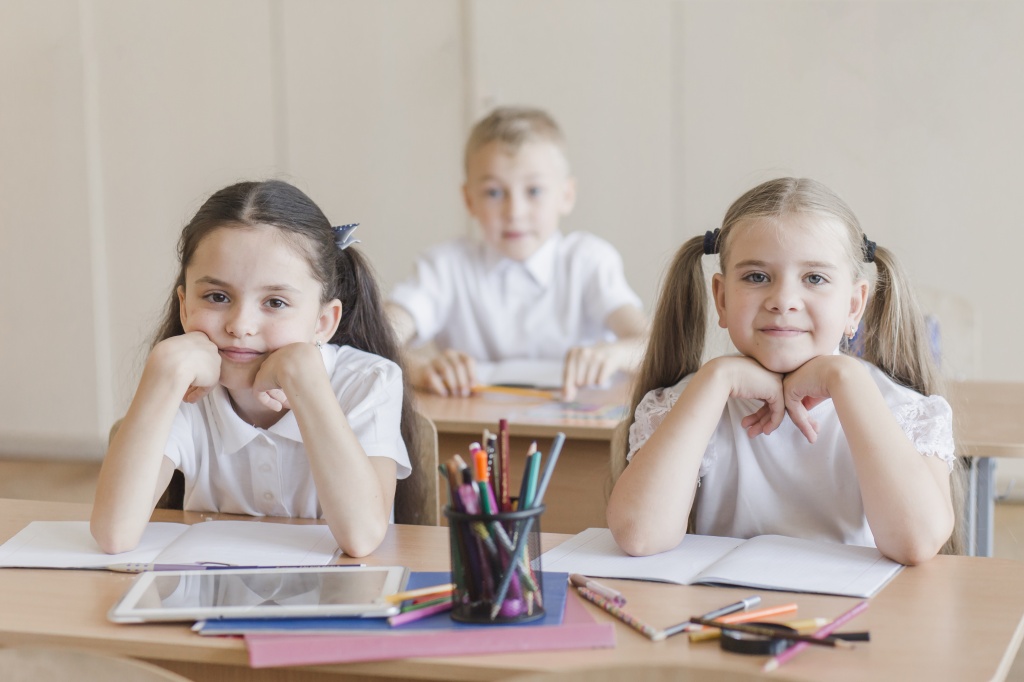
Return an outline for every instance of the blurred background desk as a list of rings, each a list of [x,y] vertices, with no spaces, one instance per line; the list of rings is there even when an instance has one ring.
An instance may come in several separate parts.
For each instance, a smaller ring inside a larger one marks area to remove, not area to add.
[[[971,458],[969,512],[970,545],[978,556],[992,556],[995,491],[994,470],[994,457],[1024,458],[1024,383],[967,381],[960,381],[949,384],[949,397],[954,415],[954,431],[959,449],[959,455]]]
[[[499,419],[508,419],[510,427],[512,457],[510,471],[514,494],[518,494],[525,455],[530,443],[535,440],[539,450],[547,456],[554,436],[559,432],[565,433],[566,440],[544,501],[547,508],[541,522],[544,532],[575,533],[590,527],[606,527],[605,508],[610,479],[610,459],[612,436],[625,411],[627,385],[621,384],[607,390],[582,390],[573,409],[563,410],[555,400],[488,393],[466,398],[449,398],[418,392],[416,398],[418,409],[433,420],[438,432],[440,462],[457,453],[467,458],[470,443],[481,441],[484,428],[497,433]]]

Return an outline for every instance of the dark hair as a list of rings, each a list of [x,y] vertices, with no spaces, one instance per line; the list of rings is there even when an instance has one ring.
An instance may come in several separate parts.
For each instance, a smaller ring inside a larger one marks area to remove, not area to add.
[[[318,206],[301,190],[283,181],[269,180],[260,182],[241,182],[219,190],[207,199],[182,231],[178,245],[180,270],[168,301],[164,318],[153,339],[153,346],[165,339],[183,334],[177,288],[185,285],[185,274],[198,246],[205,237],[220,228],[250,228],[266,224],[277,228],[307,260],[313,275],[322,285],[321,304],[337,298],[342,304],[342,319],[330,343],[349,346],[381,356],[403,367],[404,383],[401,432],[413,462],[418,449],[411,399],[412,393],[393,331],[385,315],[381,296],[373,271],[366,258],[353,246],[343,249],[337,248],[331,224]]]

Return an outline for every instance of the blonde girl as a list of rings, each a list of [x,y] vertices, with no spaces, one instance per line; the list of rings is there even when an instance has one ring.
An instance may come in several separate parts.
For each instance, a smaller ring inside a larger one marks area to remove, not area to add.
[[[676,546],[687,532],[736,537],[777,534],[876,547],[888,557],[912,565],[934,556],[949,541],[948,550],[958,550],[954,509],[963,493],[955,467],[951,409],[939,394],[939,381],[928,345],[923,317],[894,254],[867,239],[849,207],[826,187],[812,180],[782,178],[754,187],[731,205],[720,229],[686,241],[675,256],[663,288],[648,350],[632,399],[627,465],[611,491],[607,521],[620,547],[634,555],[654,554]],[[721,269],[711,281],[719,323],[740,353],[703,363],[707,295],[701,257],[718,253]],[[847,344],[863,321],[864,358],[847,355]]]
[[[91,522],[92,533],[105,552],[116,553],[136,547],[156,503],[177,468],[184,474],[184,509],[191,510],[325,519],[343,552],[357,557],[378,547],[389,524],[397,480],[410,474],[407,442],[413,448],[410,410],[397,351],[370,268],[353,244],[352,226],[333,228],[317,205],[297,188],[279,181],[237,183],[213,194],[184,228],[179,243],[180,273],[127,415],[112,439],[102,467]]]

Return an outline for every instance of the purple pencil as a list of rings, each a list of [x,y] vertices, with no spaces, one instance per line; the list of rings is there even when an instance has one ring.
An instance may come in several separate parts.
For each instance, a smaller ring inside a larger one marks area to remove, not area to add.
[[[399,614],[388,618],[389,625],[393,627],[416,621],[453,608],[453,600],[448,601],[431,606]]]
[[[825,638],[867,609],[869,602],[864,600],[811,635],[816,638]],[[770,659],[763,667],[763,672],[770,672],[778,668],[810,646],[807,642],[799,642],[782,653]]]

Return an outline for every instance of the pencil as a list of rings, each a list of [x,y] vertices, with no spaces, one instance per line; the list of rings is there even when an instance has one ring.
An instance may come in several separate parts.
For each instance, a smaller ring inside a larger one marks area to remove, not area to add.
[[[826,637],[867,609],[869,602],[866,600],[861,602],[829,623],[812,635],[815,639]],[[763,668],[763,672],[771,672],[783,665],[809,646],[807,642],[799,642],[787,650],[767,661]]]
[[[619,620],[650,639],[656,641],[661,631],[649,625],[630,615],[618,607],[612,602],[599,595],[586,587],[580,587],[576,589],[581,596],[600,607]]]
[[[506,386],[484,385],[476,385],[471,388],[472,393],[495,393],[552,400],[556,397],[553,391]]]
[[[730,614],[716,619],[719,623],[745,623],[788,614],[794,613],[798,610],[798,606],[795,602]],[[720,636],[719,628],[703,627],[698,630],[689,632],[689,638],[691,642],[702,641]]]
[[[453,602],[450,598],[448,601],[436,604],[432,606],[423,608],[416,610],[404,612],[388,618],[388,624],[393,627],[403,625],[407,623],[412,622],[449,610],[453,609]]]
[[[398,603],[410,599],[427,595],[435,595],[440,596],[443,594],[451,594],[456,587],[453,583],[446,584],[410,590],[385,596],[383,599],[389,603]]]
[[[811,634],[823,626],[830,622],[828,618],[810,618],[782,622],[782,625],[793,628],[802,634]],[[689,632],[689,639],[690,643],[716,640],[720,638],[721,634],[721,630],[717,628],[704,628],[698,631]]]
[[[698,617],[691,617],[690,622],[697,623],[726,630],[765,637],[772,639],[783,639],[808,644],[848,649],[855,646],[849,642],[828,636],[804,635],[797,633],[784,633],[772,628],[748,624],[727,624],[712,620]]]

